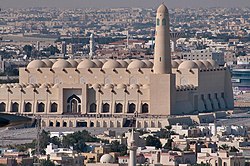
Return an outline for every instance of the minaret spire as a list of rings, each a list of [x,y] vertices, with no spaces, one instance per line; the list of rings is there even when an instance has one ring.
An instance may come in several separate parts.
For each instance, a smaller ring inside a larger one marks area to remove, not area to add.
[[[167,7],[166,7],[163,2],[158,8],[157,10],[156,23],[155,42],[154,62],[154,73],[157,74],[171,74],[172,70],[171,63],[171,59],[170,40],[170,34],[169,15]]]

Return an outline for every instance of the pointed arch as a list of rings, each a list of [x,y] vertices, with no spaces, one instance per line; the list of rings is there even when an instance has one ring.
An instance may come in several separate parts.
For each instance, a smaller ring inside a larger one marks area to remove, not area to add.
[[[19,110],[19,104],[17,102],[13,102],[15,103],[12,103],[11,112],[18,112]]]
[[[115,113],[122,113],[123,111],[123,105],[121,103],[117,103],[115,109]]]
[[[45,110],[45,104],[41,102],[38,104],[38,108],[37,112],[44,112]]]
[[[25,103],[25,107],[24,112],[32,112],[32,104],[30,102],[26,102],[28,103]]]
[[[97,109],[97,107],[96,103],[92,103],[90,106],[89,112],[92,113],[96,113]]]
[[[129,104],[128,113],[134,113],[136,110],[136,105],[133,103],[131,103]]]
[[[58,108],[58,104],[54,102],[51,104],[51,107],[50,112],[57,112]]]
[[[6,112],[6,104],[3,102],[1,102],[0,105],[0,112]]]
[[[108,103],[104,103],[106,104],[103,104],[102,111],[102,113],[108,113],[110,109],[110,105]]]
[[[142,113],[149,113],[149,107],[147,103],[144,103],[142,106]]]

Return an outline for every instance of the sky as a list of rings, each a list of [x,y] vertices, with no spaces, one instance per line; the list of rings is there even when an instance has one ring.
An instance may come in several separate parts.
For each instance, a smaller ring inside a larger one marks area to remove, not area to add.
[[[250,0],[0,0],[0,8],[17,8],[40,7],[47,7],[70,8],[102,8],[125,7],[136,7],[151,8],[155,8],[161,4],[163,2],[170,8],[185,8],[189,7],[193,8],[202,7],[250,7]]]

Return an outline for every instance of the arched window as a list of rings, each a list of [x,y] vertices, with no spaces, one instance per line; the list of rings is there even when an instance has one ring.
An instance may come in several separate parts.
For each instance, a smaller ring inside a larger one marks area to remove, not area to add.
[[[24,112],[31,112],[32,110],[32,104],[29,102],[25,104],[25,108]]]
[[[81,99],[77,96],[74,94],[67,99],[67,112],[72,113],[80,113],[81,111]]]
[[[106,104],[103,104],[102,111],[104,113],[108,113],[110,108],[110,105],[108,103],[104,103]]]
[[[60,127],[60,122],[56,122],[56,127]]]
[[[157,26],[161,25],[160,24],[160,19],[157,19]]]
[[[12,107],[11,112],[18,112],[19,110],[19,104],[15,102],[15,103],[12,104]]]
[[[223,166],[227,166],[227,163],[225,162],[224,161]]]
[[[129,104],[129,108],[128,113],[134,113],[136,109],[136,105],[134,103],[130,103],[132,104]]]
[[[6,110],[6,105],[3,101],[0,105],[0,112],[5,112]]]
[[[123,105],[121,103],[117,103],[116,106],[115,113],[122,113],[123,109]]]
[[[67,122],[63,122],[63,127],[67,127]]]
[[[146,103],[145,102],[142,106],[142,113],[148,113],[149,111],[148,104]]]
[[[49,127],[53,127],[53,122],[50,122],[49,125]]]
[[[51,108],[50,112],[57,112],[58,106],[58,104],[54,102],[54,103],[51,104]]]
[[[45,104],[43,103],[39,103],[38,106],[38,112],[44,112],[45,110]]]
[[[97,105],[94,103],[93,102],[90,106],[90,108],[89,112],[92,113],[96,113]]]
[[[165,26],[166,24],[166,19],[164,19],[166,18],[162,19],[162,25]]]

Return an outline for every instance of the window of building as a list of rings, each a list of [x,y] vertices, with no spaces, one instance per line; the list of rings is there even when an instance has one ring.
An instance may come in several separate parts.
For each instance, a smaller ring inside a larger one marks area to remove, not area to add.
[[[29,102],[25,104],[25,108],[24,112],[31,112],[32,110],[32,104]]]
[[[166,19],[164,18],[162,21],[162,25],[164,25],[165,27],[166,23]]]
[[[110,105],[108,103],[104,103],[106,104],[103,104],[102,111],[104,113],[108,113],[110,109]]]
[[[148,113],[149,112],[149,108],[147,103],[144,103],[142,106],[142,113]]]
[[[97,105],[94,103],[93,102],[90,106],[90,108],[89,112],[92,113],[96,113]]]
[[[6,110],[6,105],[3,101],[0,105],[0,112],[5,112]]]
[[[136,105],[134,103],[130,103],[129,106],[128,113],[134,113],[136,109]]]
[[[70,96],[67,100],[67,112],[70,113],[80,113],[81,111],[81,99],[77,96],[74,94]]]
[[[121,103],[117,103],[116,106],[115,113],[122,113],[123,109],[123,105]]]
[[[19,110],[19,104],[16,102],[12,104],[12,107],[11,112],[18,112]]]
[[[38,106],[38,112],[44,112],[45,110],[45,104],[43,103],[39,103]]]
[[[57,112],[58,106],[58,104],[54,102],[54,103],[51,104],[51,108],[50,112]]]
[[[157,26],[161,25],[160,24],[160,19],[157,19]]]

